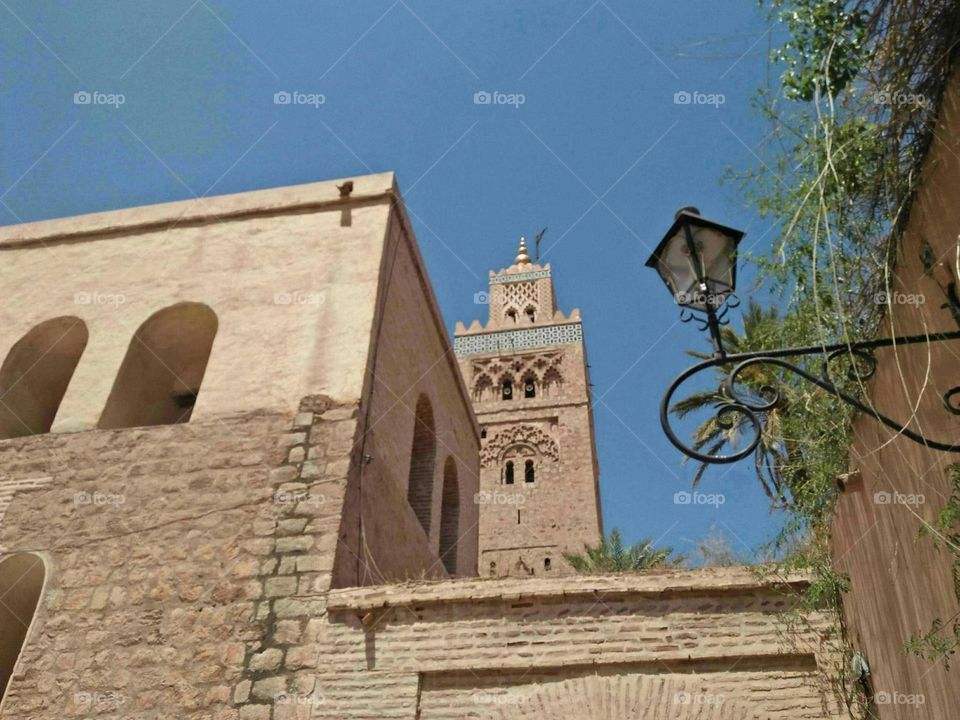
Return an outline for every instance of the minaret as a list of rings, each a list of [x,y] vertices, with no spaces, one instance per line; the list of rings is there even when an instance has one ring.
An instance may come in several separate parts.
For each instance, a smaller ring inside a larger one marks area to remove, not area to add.
[[[455,347],[463,377],[472,395],[474,409],[481,427],[480,516],[480,574],[484,576],[517,575],[549,576],[571,571],[562,553],[582,553],[584,544],[598,544],[602,530],[592,409],[582,324],[577,309],[566,315],[557,309],[550,264],[535,264],[529,256],[523,236],[512,265],[489,275],[489,294],[478,293],[478,302],[487,301],[489,313],[485,327],[475,320],[468,328],[457,322]]]

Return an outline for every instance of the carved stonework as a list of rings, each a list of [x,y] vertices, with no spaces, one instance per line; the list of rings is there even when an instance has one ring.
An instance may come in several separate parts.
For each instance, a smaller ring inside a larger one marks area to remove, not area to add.
[[[482,449],[480,454],[481,466],[486,467],[498,464],[502,455],[509,447],[520,444],[528,445],[536,449],[541,457],[549,459],[555,462],[559,461],[559,449],[557,443],[546,433],[540,429],[529,425],[519,425],[504,430],[496,434]]]

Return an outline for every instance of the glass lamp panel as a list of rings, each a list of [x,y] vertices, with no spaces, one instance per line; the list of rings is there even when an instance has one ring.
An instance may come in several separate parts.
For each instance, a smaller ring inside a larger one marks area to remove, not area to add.
[[[731,236],[711,228],[693,227],[693,233],[694,241],[702,258],[705,275],[710,293],[722,296],[732,291],[733,287],[733,273],[735,265],[736,251],[736,244]]]
[[[697,272],[688,249],[683,228],[671,238],[664,248],[658,260],[657,267],[659,273],[672,292],[678,304],[686,305],[690,295],[696,291],[697,285]]]

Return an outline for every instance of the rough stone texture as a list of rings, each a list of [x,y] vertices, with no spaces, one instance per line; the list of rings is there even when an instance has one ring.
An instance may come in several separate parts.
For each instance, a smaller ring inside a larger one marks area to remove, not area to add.
[[[458,360],[483,432],[480,479],[481,491],[473,500],[480,505],[480,574],[487,576],[522,575],[556,575],[572,571],[562,553],[582,553],[585,544],[596,545],[603,531],[599,495],[599,481],[585,344],[581,341],[574,343],[555,343],[542,348],[513,350],[508,342],[500,352],[460,353]],[[557,310],[550,266],[524,262],[490,274],[489,319],[486,326],[457,324],[456,337],[463,338],[485,333],[506,333],[525,328],[551,328],[581,323],[576,309],[568,317]],[[512,397],[504,400],[501,386],[508,378],[512,383]],[[534,481],[526,482],[525,463],[534,463]],[[525,398],[525,384],[532,383],[536,397]],[[513,484],[508,484],[507,463],[513,463]]]
[[[606,713],[593,713],[566,700],[567,718],[655,717],[660,718],[742,717],[738,715],[696,715],[707,702],[751,709],[757,718],[812,718],[843,717],[821,674],[831,662],[831,650],[819,635],[826,629],[822,619],[812,618],[810,629],[783,640],[780,613],[791,605],[790,593],[805,582],[797,577],[776,590],[740,568],[709,571],[680,571],[620,578],[583,577],[468,580],[331,591],[326,602],[330,623],[323,628],[323,643],[331,654],[316,675],[324,700],[313,717],[332,718],[414,717],[440,719],[491,717],[539,717],[543,696],[560,697],[579,681],[595,676],[603,678]],[[655,695],[676,711],[664,715],[615,714],[629,684],[632,697]],[[683,691],[701,695],[687,703],[672,696]]]
[[[853,590],[844,597],[844,612],[852,646],[865,654],[871,667],[873,690],[895,699],[922,696],[924,705],[896,701],[877,705],[881,720],[955,717],[960,703],[960,669],[954,662],[948,672],[943,666],[902,652],[911,635],[927,633],[936,617],[951,625],[960,608],[951,568],[954,553],[935,548],[930,538],[917,538],[923,522],[933,522],[953,491],[945,468],[959,456],[931,450],[894,434],[866,415],[853,424],[854,441],[850,450],[851,474],[839,502],[833,532],[835,561],[839,570],[850,575]],[[941,306],[945,300],[941,285],[960,279],[958,248],[960,165],[960,75],[954,75],[943,100],[934,137],[898,255],[890,292],[892,300],[882,332],[906,335],[957,331],[957,322]],[[960,383],[957,358],[960,353],[960,341],[920,345],[878,351],[878,368],[868,391],[877,410],[903,423],[913,417],[910,428],[940,442],[957,443],[960,436],[960,420],[944,411],[942,395]],[[939,266],[932,275],[925,274],[920,256],[926,242]]]

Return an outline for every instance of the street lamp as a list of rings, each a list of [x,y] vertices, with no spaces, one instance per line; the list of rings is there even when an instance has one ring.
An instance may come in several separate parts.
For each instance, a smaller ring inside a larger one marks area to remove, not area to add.
[[[682,315],[685,321],[692,319],[692,311],[703,313],[713,342],[715,357],[723,357],[723,351],[719,333],[727,309],[726,302],[734,293],[736,284],[737,246],[745,233],[703,218],[695,207],[684,207],[676,213],[674,222],[645,264],[657,270],[679,306],[689,312]]]
[[[885,347],[960,339],[960,331],[763,351],[728,354],[723,349],[721,327],[729,324],[728,311],[740,304],[735,293],[736,281],[737,246],[745,233],[701,217],[697,208],[685,207],[676,213],[674,222],[645,264],[657,270],[680,309],[683,322],[697,321],[701,330],[709,331],[714,356],[692,366],[677,376],[664,395],[660,410],[661,426],[671,443],[687,456],[705,463],[732,463],[751,455],[761,440],[763,415],[778,406],[782,395],[777,387],[767,386],[754,393],[745,393],[737,387],[737,380],[747,368],[762,365],[779,367],[817,386],[917,443],[945,452],[960,452],[960,445],[931,440],[888,417],[837,387],[830,376],[830,363],[844,356],[851,361],[847,374],[851,380],[865,381],[874,374],[876,367],[874,350]],[[745,417],[755,433],[747,446],[727,455],[701,453],[677,437],[670,423],[671,400],[680,385],[693,376],[716,367],[731,368],[718,387],[718,394],[726,399],[717,408],[717,422],[729,427],[737,415]],[[960,416],[960,389],[958,385],[944,394],[943,401],[947,411]],[[819,374],[814,374],[792,363],[787,358],[817,357],[821,359]],[[953,316],[960,318],[960,306],[954,293],[945,293]]]

